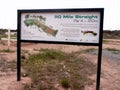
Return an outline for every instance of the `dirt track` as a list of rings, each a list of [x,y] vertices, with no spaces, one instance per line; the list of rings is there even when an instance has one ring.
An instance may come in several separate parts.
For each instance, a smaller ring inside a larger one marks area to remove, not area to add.
[[[120,57],[119,59],[120,54],[114,54],[109,51],[103,50],[102,65],[101,83],[101,90],[120,90],[120,86],[119,88],[120,82],[120,76],[119,78],[120,72]],[[30,82],[30,79],[26,77],[27,78],[21,78],[23,79],[19,82],[16,81],[16,72],[15,70],[11,71],[9,71],[11,67],[10,68],[6,68],[6,71],[3,72],[2,70],[3,68],[1,67],[6,67],[7,65],[9,66],[8,62],[16,61],[16,52],[12,53],[6,53],[0,52],[0,61],[2,63],[1,61],[4,60],[6,61],[6,64],[2,65],[0,65],[0,90],[21,90],[22,85],[24,85],[26,83]],[[77,46],[65,45],[61,45],[45,44],[47,45],[41,44],[34,44],[30,45],[26,45],[22,46],[22,49],[31,51],[32,53],[33,49],[38,48],[36,49],[43,48],[52,48],[57,49],[70,53],[70,52],[74,52],[79,50],[83,50],[89,48],[95,48],[93,47]],[[111,42],[103,44],[103,49],[108,48],[115,48],[119,50],[120,50],[120,42],[114,40],[114,43]],[[82,55],[84,56],[87,60],[89,60],[94,63],[97,63],[97,57],[96,52],[92,53],[88,53]],[[92,86],[86,87],[86,90],[95,90],[95,84]],[[6,49],[7,46],[5,45],[0,44],[0,50]],[[16,47],[14,46],[12,46],[9,48],[15,51],[16,51]],[[95,75],[90,77],[94,79],[95,81],[96,79]]]

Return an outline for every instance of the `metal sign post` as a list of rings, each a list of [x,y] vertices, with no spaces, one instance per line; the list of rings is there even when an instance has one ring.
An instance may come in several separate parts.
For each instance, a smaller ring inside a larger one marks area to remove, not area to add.
[[[21,42],[31,42],[40,43],[59,44],[63,44],[78,45],[97,46],[98,46],[98,56],[97,71],[96,90],[99,90],[100,86],[101,65],[102,49],[103,28],[103,23],[104,9],[102,8],[93,8],[89,9],[51,9],[33,10],[18,10],[18,24],[17,45],[17,80],[20,81],[21,79]]]

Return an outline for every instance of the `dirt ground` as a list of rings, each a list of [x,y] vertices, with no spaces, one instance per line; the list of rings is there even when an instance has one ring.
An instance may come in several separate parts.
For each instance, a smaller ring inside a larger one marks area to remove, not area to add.
[[[107,51],[106,52],[106,48],[114,48],[118,50],[120,50],[120,40],[116,40],[112,39],[114,40],[107,40],[110,42],[105,42],[103,45],[103,54],[102,58],[101,79],[101,90],[120,90],[120,57],[120,53],[118,54],[114,54]],[[12,44],[9,48],[15,52],[3,52],[1,51],[8,48],[6,44],[0,42],[0,76],[0,90],[22,90],[22,86],[26,84],[31,82],[31,79],[27,77],[22,77],[21,81],[17,82],[16,69],[17,68],[13,68],[14,65],[16,67],[16,63],[15,63],[17,60],[16,45],[14,44]],[[79,50],[83,50],[89,48],[95,48],[97,47],[89,46],[79,46],[67,45],[63,45],[45,44],[22,44],[22,49],[25,50],[29,50],[29,52],[33,52],[33,49],[48,48],[52,48],[56,49],[61,50],[68,53],[74,52]],[[85,57],[85,59],[90,61],[96,64],[97,64],[97,54],[95,53],[82,53],[83,57]],[[94,85],[90,86],[86,86],[85,90],[95,90],[96,84],[95,82]],[[94,80],[96,80],[96,75],[94,75],[89,77],[93,79]],[[12,66],[8,63],[13,62],[12,65]],[[6,67],[8,68],[5,68]]]

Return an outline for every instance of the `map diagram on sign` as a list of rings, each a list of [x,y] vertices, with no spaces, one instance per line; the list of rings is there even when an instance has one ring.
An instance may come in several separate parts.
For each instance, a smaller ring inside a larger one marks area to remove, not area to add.
[[[21,19],[21,39],[24,40],[30,40],[47,41],[53,41],[70,42],[80,42],[85,43],[83,42],[92,43],[98,43],[99,41],[99,33],[100,25],[99,27],[100,18],[100,14],[96,12],[91,14],[92,13],[87,13],[83,12],[79,13],[76,12],[72,13],[59,13],[61,14],[55,13],[26,13],[22,14]]]
[[[38,19],[30,18],[28,18],[30,17],[26,15],[24,22],[24,23],[27,27],[35,25],[36,26],[41,29],[46,33],[50,35],[55,36],[57,35],[58,30],[55,30],[49,26],[45,25],[46,18],[42,16],[39,17],[39,21]]]

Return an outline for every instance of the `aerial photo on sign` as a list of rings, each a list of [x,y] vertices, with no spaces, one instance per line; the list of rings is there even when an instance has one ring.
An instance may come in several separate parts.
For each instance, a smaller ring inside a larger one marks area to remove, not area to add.
[[[49,13],[45,12],[47,13],[22,13],[21,16],[21,40],[29,40],[46,41],[53,41],[70,42],[76,42],[95,43],[99,43],[100,24],[100,13],[98,12],[66,12],[54,13],[56,12]]]

